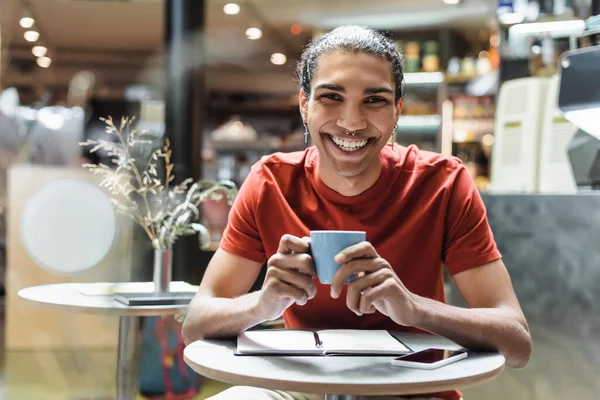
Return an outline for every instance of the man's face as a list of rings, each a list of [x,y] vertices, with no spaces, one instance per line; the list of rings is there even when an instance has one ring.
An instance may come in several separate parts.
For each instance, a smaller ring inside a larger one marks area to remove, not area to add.
[[[393,77],[391,64],[383,58],[363,53],[336,51],[319,57],[311,85],[312,94],[309,98],[300,90],[300,108],[303,118],[307,122],[313,143],[319,151],[322,167],[327,168],[339,176],[348,178],[357,177],[370,168],[379,168],[379,153],[388,141],[395,127],[402,108],[402,99],[395,103],[395,82]],[[348,135],[347,132],[354,132],[355,136]]]

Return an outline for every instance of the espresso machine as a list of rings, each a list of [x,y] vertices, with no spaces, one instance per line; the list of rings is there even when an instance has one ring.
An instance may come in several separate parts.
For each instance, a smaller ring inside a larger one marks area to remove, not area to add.
[[[600,14],[586,20],[586,29],[582,34],[572,37],[570,41],[570,50],[563,54],[559,64],[560,82],[558,102],[558,108],[565,118],[579,128],[568,144],[568,155],[572,170],[578,190],[593,190],[600,189]]]

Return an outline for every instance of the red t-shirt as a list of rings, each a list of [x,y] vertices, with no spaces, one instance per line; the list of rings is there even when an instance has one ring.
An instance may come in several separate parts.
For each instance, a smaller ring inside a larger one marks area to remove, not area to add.
[[[381,151],[382,171],[374,185],[357,196],[345,197],[322,183],[317,170],[318,150],[314,147],[296,153],[279,153],[265,157],[253,166],[234,203],[220,245],[224,250],[262,264],[277,251],[281,237],[286,233],[300,237],[309,236],[310,230],[355,230],[366,231],[366,237],[380,256],[388,261],[407,288],[414,294],[445,302],[442,266],[444,264],[451,275],[488,263],[501,257],[488,224],[484,205],[471,177],[458,159],[420,150],[415,146],[404,147],[396,145],[386,147]],[[346,307],[345,288],[337,299],[330,298],[330,285],[321,285],[316,277],[317,295],[304,306],[293,305],[283,315],[286,328],[340,328],[381,329],[401,331],[413,330],[396,324],[388,317],[378,312],[358,316]],[[458,399],[458,392],[453,392],[447,399]]]

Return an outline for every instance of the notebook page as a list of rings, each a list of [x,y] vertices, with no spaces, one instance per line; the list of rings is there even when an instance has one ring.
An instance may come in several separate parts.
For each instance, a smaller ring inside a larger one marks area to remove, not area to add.
[[[286,329],[280,330],[261,330],[244,332],[237,337],[237,352],[246,354],[253,353],[308,353],[321,354],[323,351],[315,346],[314,332]]]
[[[327,352],[340,352],[373,354],[384,353],[409,353],[410,350],[385,330],[324,330],[318,332]]]

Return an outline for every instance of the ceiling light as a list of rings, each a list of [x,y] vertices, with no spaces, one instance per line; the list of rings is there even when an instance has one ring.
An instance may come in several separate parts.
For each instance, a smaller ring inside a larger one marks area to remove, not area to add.
[[[492,146],[494,143],[494,136],[491,134],[486,134],[482,137],[481,142],[486,146]]]
[[[46,47],[42,46],[35,46],[32,48],[32,52],[34,56],[39,57],[44,57],[47,53],[48,49]]]
[[[280,53],[273,53],[270,58],[271,62],[276,65],[282,65],[286,63],[287,59],[287,58],[284,54]]]
[[[37,41],[40,35],[39,32],[31,30],[24,32],[24,38],[29,42],[33,42]]]
[[[455,5],[460,3],[461,0],[441,0],[446,4],[451,5]]]
[[[293,24],[290,28],[291,33],[294,35],[300,35],[302,32],[302,26],[299,24]]]
[[[468,136],[467,132],[463,129],[458,129],[458,130],[454,132],[454,141],[460,143],[462,143],[466,141],[468,137]]]
[[[495,33],[496,34],[492,34],[490,38],[490,46],[494,47],[498,47],[500,44],[500,38],[499,34]]]
[[[19,22],[21,27],[26,28],[26,29],[30,28],[34,25],[35,21],[33,18],[29,17],[22,17]]]
[[[253,27],[249,28],[248,28],[245,33],[247,38],[251,40],[257,40],[261,38],[262,36],[262,32],[259,28]]]
[[[240,11],[240,7],[238,4],[234,3],[227,3],[223,8],[224,13],[228,15],[235,15],[239,13]]]
[[[48,68],[51,64],[52,60],[48,57],[44,57],[38,57],[36,61],[39,66],[43,68]]]

